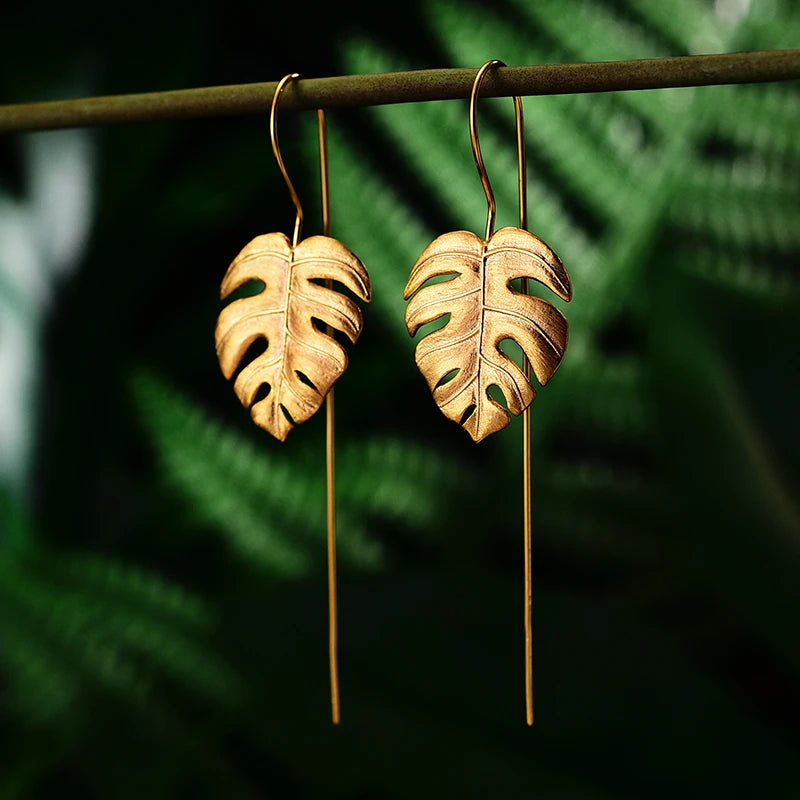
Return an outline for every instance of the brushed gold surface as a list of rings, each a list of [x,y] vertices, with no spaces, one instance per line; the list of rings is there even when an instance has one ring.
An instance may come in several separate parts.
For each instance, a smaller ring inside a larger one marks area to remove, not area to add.
[[[256,237],[239,254],[230,266],[222,282],[221,295],[222,300],[249,281],[264,281],[265,287],[259,294],[236,300],[224,308],[219,316],[215,333],[217,354],[223,374],[230,379],[241,363],[249,347],[260,338],[266,339],[267,349],[243,368],[235,380],[234,389],[242,404],[249,409],[255,423],[283,442],[294,425],[309,419],[320,407],[327,393],[346,368],[348,360],[345,350],[323,327],[328,326],[346,335],[351,342],[356,342],[362,328],[362,314],[356,303],[345,295],[321,283],[335,280],[367,303],[371,297],[370,279],[362,263],[347,247],[329,236],[312,236],[293,247],[284,233],[270,233]],[[254,402],[262,385],[269,387],[266,397]]]
[[[573,293],[569,277],[558,256],[541,239],[523,229],[507,227],[495,232],[487,241],[468,231],[447,232],[429,244],[414,265],[404,292],[405,299],[411,298],[406,311],[406,326],[413,337],[421,326],[449,314],[447,324],[419,340],[416,350],[416,362],[431,389],[435,401],[446,417],[462,425],[476,442],[508,425],[510,418],[505,408],[487,393],[494,384],[502,390],[510,411],[518,416],[537,395],[521,368],[499,348],[504,339],[514,339],[521,347],[541,385],[547,382],[560,364],[567,344],[568,328],[565,316],[548,301],[512,290],[510,282],[516,278],[534,278],[567,302]],[[431,278],[454,275],[453,280],[425,285]],[[452,378],[444,380],[454,369],[458,371]]]

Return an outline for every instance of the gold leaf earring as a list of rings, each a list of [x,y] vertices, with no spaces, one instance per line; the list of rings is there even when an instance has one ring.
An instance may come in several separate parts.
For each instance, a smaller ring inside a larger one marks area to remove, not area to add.
[[[371,299],[370,278],[362,263],[345,245],[330,236],[326,124],[324,110],[318,110],[323,222],[324,234],[301,239],[303,212],[299,198],[289,177],[280,152],[277,127],[277,111],[280,97],[288,82],[301,76],[292,72],[278,83],[271,106],[270,135],[274,155],[297,211],[292,241],[285,234],[277,232],[257,236],[234,258],[223,279],[221,289],[222,301],[247,283],[261,281],[265,287],[255,295],[234,300],[220,312],[215,333],[217,355],[224,376],[229,380],[241,365],[250,347],[260,339],[266,340],[266,350],[243,367],[234,381],[234,390],[256,424],[283,442],[294,426],[312,417],[327,396],[327,499],[329,603],[329,644],[332,718],[335,725],[340,719],[338,681],[335,573],[335,538],[333,386],[348,365],[346,349],[332,336],[335,329],[355,344],[364,324],[358,304],[333,287],[336,281],[366,303]]]
[[[283,232],[258,235],[237,256],[224,276],[220,292],[223,300],[247,282],[262,281],[265,285],[261,293],[232,302],[220,312],[216,330],[216,349],[223,373],[229,380],[240,365],[249,347],[261,337],[267,341],[267,351],[250,362],[238,375],[233,388],[243,405],[248,408],[255,423],[283,442],[295,424],[306,421],[319,409],[325,396],[349,364],[345,349],[331,336],[331,328],[342,332],[354,343],[362,330],[362,312],[353,301],[331,287],[334,279],[367,303],[371,296],[370,279],[362,263],[346,246],[329,236],[324,123],[324,112],[320,109],[320,140],[322,159],[324,219],[325,235],[300,240],[304,212],[280,154],[277,127],[277,106],[286,83],[301,76],[295,73],[283,77],[276,90],[271,107],[270,130],[274,154],[297,211],[292,242]],[[267,396],[256,399],[263,386]],[[329,330],[320,329],[317,320]]]
[[[405,317],[408,330],[413,337],[420,327],[449,313],[447,324],[423,337],[416,346],[415,359],[432,392],[434,400],[446,416],[462,426],[476,442],[505,427],[511,419],[505,408],[488,394],[492,385],[500,388],[513,415],[523,413],[525,550],[526,716],[529,725],[533,723],[530,544],[530,405],[537,395],[530,381],[531,366],[540,384],[546,384],[560,364],[567,346],[568,330],[565,316],[548,301],[529,295],[529,279],[537,280],[567,302],[573,294],[570,279],[560,259],[546,243],[527,231],[525,158],[522,101],[518,95],[514,97],[518,154],[520,228],[505,227],[494,233],[496,202],[480,151],[476,108],[480,85],[487,71],[505,63],[493,59],[479,68],[471,91],[469,116],[472,151],[487,199],[488,213],[484,239],[469,231],[448,232],[437,238],[425,249],[413,267],[403,295],[409,301]],[[505,339],[515,340],[523,350],[522,368],[499,347]],[[514,290],[510,282],[522,278],[522,292]],[[428,281],[442,276],[452,279],[432,284]]]

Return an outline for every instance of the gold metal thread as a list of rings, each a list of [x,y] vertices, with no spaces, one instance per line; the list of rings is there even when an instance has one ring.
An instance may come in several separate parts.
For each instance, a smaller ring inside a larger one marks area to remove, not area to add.
[[[320,163],[321,169],[321,185],[323,228],[323,234],[330,237],[329,187],[328,176],[327,137],[327,131],[325,111],[322,109],[317,110],[319,138]]]
[[[338,675],[338,633],[336,571],[336,517],[335,494],[335,420],[334,389],[332,386],[326,398],[326,475],[327,497],[327,546],[328,580],[329,636],[329,661],[332,723],[337,726],[340,721],[340,705]],[[326,117],[323,109],[317,109],[318,122],[321,182],[323,229],[324,236],[330,236],[329,194]],[[330,336],[333,330],[326,325],[326,331]],[[332,280],[327,280],[327,286],[332,289]]]
[[[301,77],[299,73],[291,73],[282,78],[275,91],[271,105],[270,120],[270,136],[274,154],[296,209],[296,217],[292,241],[292,247],[296,247],[298,243],[302,229],[303,217],[303,209],[296,191],[285,167],[280,150],[277,125],[277,110],[280,97],[285,87],[290,81]]]
[[[525,643],[525,699],[527,724],[532,725],[534,720],[532,674],[532,518],[531,471],[531,410],[530,405],[523,411],[523,521],[524,543],[524,621]],[[480,149],[477,115],[477,102],[480,85],[486,73],[493,67],[506,66],[502,61],[494,59],[487,62],[478,70],[471,90],[469,115],[471,144],[474,158],[487,199],[487,219],[485,237],[486,242],[493,235],[496,213],[496,203]],[[524,122],[521,96],[514,96],[516,135],[518,162],[518,184],[520,229],[527,230],[527,201],[526,156],[524,138]],[[531,381],[531,366],[523,351],[523,370],[528,381]],[[530,294],[529,278],[522,278],[522,293]]]
[[[518,186],[520,221],[520,228],[527,231],[527,181],[526,158],[524,135],[524,124],[522,100],[520,96],[515,96],[514,98],[516,129],[516,136],[518,156]],[[525,293],[528,293],[527,288],[527,280],[526,278]]]
[[[338,640],[336,570],[336,521],[335,498],[335,461],[334,438],[334,393],[332,388],[326,399],[326,463],[327,485],[327,534],[329,622],[329,657],[332,721],[334,725],[338,725],[341,718],[338,676]]]
[[[523,411],[523,517],[524,539],[524,609],[526,721],[529,726],[534,723],[533,693],[532,614],[532,478],[531,439],[531,404]],[[518,95],[514,100],[515,107],[518,156],[518,178],[520,221],[520,228],[527,229],[527,198],[526,165],[522,100]],[[531,381],[531,365],[523,351],[523,370],[527,380]],[[530,279],[526,277],[522,282],[522,290],[525,295],[530,294]]]
[[[524,526],[524,617],[525,639],[525,672],[526,720],[528,725],[532,725],[534,720],[533,700],[532,627],[532,535],[531,458],[531,416],[529,407],[523,412],[523,504]],[[524,369],[526,375],[530,380],[530,365],[525,358]],[[524,282],[528,282],[527,277]]]

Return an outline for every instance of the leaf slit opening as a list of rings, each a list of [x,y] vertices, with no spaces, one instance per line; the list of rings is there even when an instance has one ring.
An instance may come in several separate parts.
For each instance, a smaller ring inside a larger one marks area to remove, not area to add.
[[[457,376],[461,370],[460,368],[456,368],[451,370],[442,376],[434,388],[437,389],[453,380]]]
[[[517,341],[512,338],[506,337],[498,343],[498,350],[503,354],[514,361],[520,368],[522,367],[524,354],[522,348]]]
[[[268,342],[265,336],[257,336],[246,350],[231,377],[234,382],[237,379],[240,373],[251,363],[266,352],[268,348]]]
[[[319,389],[311,380],[306,374],[298,370],[295,370],[295,374],[301,382],[313,389],[319,393]]]
[[[236,300],[258,295],[265,291],[266,287],[266,283],[262,280],[256,279],[250,279],[241,285],[228,295],[226,296],[225,301],[226,305]]]
[[[259,387],[252,401],[251,406],[263,400],[270,394],[271,390],[271,385],[267,383],[262,383]]]
[[[422,339],[437,330],[444,327],[451,319],[451,312],[447,312],[420,326],[416,334],[419,339]]]
[[[429,278],[421,285],[417,291],[423,288],[437,284],[449,282],[461,276],[461,272],[450,272],[433,276]]]
[[[509,410],[507,401],[504,393],[500,386],[496,384],[491,384],[487,389],[488,396],[508,411]]]
[[[308,278],[309,283],[315,284],[330,289],[335,292],[354,299],[358,299],[349,287],[338,281],[325,278]]]
[[[465,410],[458,424],[463,427],[468,420],[476,410],[476,405],[471,403]]]
[[[332,338],[344,347],[351,344],[349,337],[337,328],[330,326],[326,323],[318,318],[312,316],[311,320],[312,324],[316,330],[323,334]]]

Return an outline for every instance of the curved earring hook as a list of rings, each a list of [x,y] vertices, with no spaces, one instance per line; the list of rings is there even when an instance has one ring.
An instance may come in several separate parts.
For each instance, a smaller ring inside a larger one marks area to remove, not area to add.
[[[277,87],[272,102],[270,116],[270,135],[273,152],[296,209],[296,217],[292,243],[293,247],[297,245],[302,228],[303,218],[303,210],[297,193],[286,170],[280,150],[277,127],[277,111],[280,96],[286,86],[290,81],[302,77],[297,73],[291,73],[282,78]]]
[[[479,69],[474,81],[471,94],[469,115],[471,144],[474,158],[486,196],[488,208],[485,241],[490,238],[494,230],[496,211],[496,205],[493,190],[483,160],[480,148],[477,117],[477,101],[480,86],[486,73],[494,66],[507,66],[503,61],[494,59],[487,62]],[[526,159],[525,155],[523,110],[521,96],[514,96],[517,147],[518,155],[518,180],[520,215],[520,228],[527,229]]]

